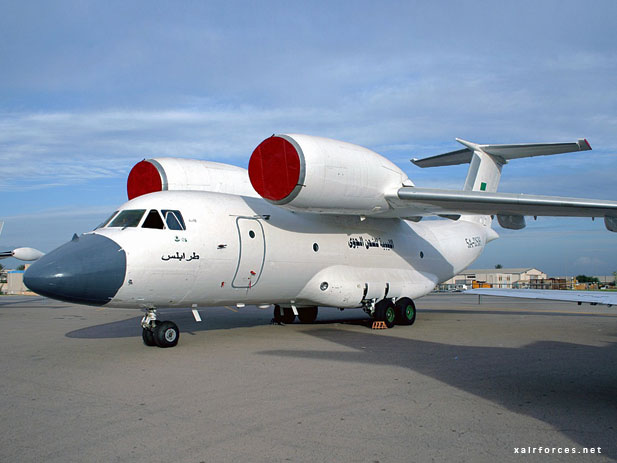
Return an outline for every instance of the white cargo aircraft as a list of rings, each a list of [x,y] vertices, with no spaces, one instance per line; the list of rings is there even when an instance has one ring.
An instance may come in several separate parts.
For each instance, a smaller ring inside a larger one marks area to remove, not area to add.
[[[297,317],[304,323],[315,320],[319,306],[361,309],[388,326],[414,324],[416,313],[413,300],[429,293],[435,286],[466,268],[479,256],[487,243],[499,237],[490,225],[494,214],[503,228],[523,229],[526,215],[602,217],[608,230],[617,232],[617,201],[496,193],[502,167],[511,159],[592,149],[585,139],[570,143],[502,145],[479,145],[458,139],[464,149],[412,162],[421,168],[470,163],[464,191],[418,188],[398,166],[369,149],[336,140],[304,135],[274,135],[258,145],[251,156],[248,169],[206,161],[171,158],[150,159],[139,162],[130,172],[127,185],[129,200],[94,231],[80,235],[39,259],[25,272],[24,283],[38,294],[65,301],[92,305],[144,309],[142,323],[144,344],[170,348],[178,343],[179,331],[175,323],[157,319],[157,308],[233,305],[274,306],[274,320],[290,323]],[[420,219],[439,215],[437,221]]]

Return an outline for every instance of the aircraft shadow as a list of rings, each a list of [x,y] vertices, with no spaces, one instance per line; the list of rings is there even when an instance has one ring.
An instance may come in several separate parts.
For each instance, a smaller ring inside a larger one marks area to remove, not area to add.
[[[203,331],[227,330],[237,328],[247,328],[271,324],[272,314],[270,310],[262,310],[248,307],[236,313],[222,307],[218,307],[199,310],[203,322],[197,323],[189,309],[159,309],[159,316],[161,320],[173,320],[178,326],[182,334],[192,334]],[[106,339],[140,337],[142,332],[139,324],[141,313],[138,317],[88,327],[66,333],[66,337],[70,338],[93,339]],[[344,312],[326,308],[325,310],[320,310],[317,320],[308,325],[333,325],[338,323],[349,325],[363,326],[367,328],[371,327],[371,319],[360,310],[348,310]],[[508,315],[512,313],[507,311],[479,310],[441,310],[423,309],[418,311],[420,318],[425,313],[446,313]],[[563,312],[554,313],[550,312],[525,312],[526,316],[542,316],[553,315],[565,316],[571,315]],[[577,315],[573,313],[572,315],[588,317],[598,317],[607,315],[591,314]],[[299,324],[298,320],[293,324]]]
[[[518,348],[462,346],[399,338],[394,336],[376,336],[368,330],[371,320],[362,313],[355,312],[333,314],[312,324],[316,328],[302,332],[355,350],[351,352],[298,350],[281,350],[261,351],[262,355],[341,361],[367,365],[391,365],[406,368],[441,381],[451,386],[491,401],[510,411],[529,416],[546,423],[582,447],[602,447],[603,454],[617,459],[617,395],[613,392],[617,379],[617,343],[604,347],[599,347],[558,342],[538,342]],[[223,307],[210,312],[206,310],[201,311],[202,323],[195,322],[190,310],[160,310],[161,319],[172,319],[178,324],[183,335],[204,331],[269,325],[272,312],[253,310],[231,314]],[[68,338],[100,339],[105,338],[140,337],[139,316],[129,319],[80,329],[66,334]],[[327,327],[337,323],[367,326],[367,332],[342,330]]]
[[[272,314],[270,310],[261,310],[248,307],[236,313],[222,307],[199,310],[203,321],[199,323],[195,321],[190,309],[159,309],[160,320],[173,320],[179,327],[182,334],[193,334],[197,332],[227,329],[244,328],[267,325],[271,323]],[[108,339],[130,337],[141,337],[141,329],[139,325],[141,313],[138,317],[84,328],[66,333],[68,338],[97,339]],[[359,310],[350,310],[343,312],[339,312],[335,309],[327,308],[325,310],[321,310],[317,320],[309,325],[323,325],[344,324],[371,327],[371,319]],[[418,311],[420,317],[425,313],[438,313],[485,314],[503,315],[519,313],[515,310],[503,311],[481,310],[444,310],[422,309]],[[523,312],[527,316],[567,316],[571,314],[562,312],[539,312]],[[572,316],[597,317],[608,315],[592,314],[573,314]],[[297,320],[294,324],[300,324]]]
[[[614,390],[617,379],[617,344],[599,347],[557,342],[539,342],[518,348],[459,346],[364,333],[329,329],[319,329],[303,333],[354,349],[354,352],[285,350],[262,351],[263,355],[331,360],[369,365],[392,365],[406,368],[441,381],[451,386],[495,403],[515,413],[527,415],[548,424],[583,447],[602,447],[603,455],[617,458],[617,395]],[[529,442],[531,446],[546,444]]]
[[[272,314],[270,310],[264,311],[256,309],[246,312],[230,313],[229,309],[218,308],[201,310],[202,323],[195,322],[191,310],[159,310],[159,316],[160,320],[173,320],[178,326],[182,334],[193,334],[197,332],[262,326],[271,324]],[[69,332],[65,336],[69,338],[94,339],[107,339],[131,337],[140,337],[142,331],[139,323],[142,315],[130,319],[92,326]],[[351,311],[340,317],[329,315],[323,316],[324,318],[316,320],[312,325],[329,325],[339,323],[346,324],[370,326],[371,319],[360,311]],[[294,324],[300,324],[297,320]]]

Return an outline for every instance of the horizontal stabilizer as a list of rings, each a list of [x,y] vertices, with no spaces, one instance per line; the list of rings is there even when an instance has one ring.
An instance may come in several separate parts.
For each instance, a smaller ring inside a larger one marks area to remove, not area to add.
[[[454,165],[470,163],[473,155],[473,151],[480,151],[496,157],[504,163],[511,159],[548,155],[591,150],[591,146],[586,139],[580,139],[576,142],[564,143],[542,143],[520,144],[482,145],[471,143],[458,138],[456,140],[467,147],[467,148],[421,159],[412,159],[413,164],[423,168]]]

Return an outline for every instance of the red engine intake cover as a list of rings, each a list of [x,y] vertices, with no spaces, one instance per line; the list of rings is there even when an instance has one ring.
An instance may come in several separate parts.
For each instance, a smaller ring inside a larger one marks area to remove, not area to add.
[[[142,195],[163,190],[161,176],[157,168],[151,163],[145,160],[143,160],[135,165],[130,172],[127,181],[127,192],[129,200],[133,199]]]
[[[248,167],[249,177],[252,185],[259,195],[268,200],[279,201],[287,197],[298,184],[300,175],[300,157],[295,147],[287,140],[276,135],[261,142],[252,153]]]

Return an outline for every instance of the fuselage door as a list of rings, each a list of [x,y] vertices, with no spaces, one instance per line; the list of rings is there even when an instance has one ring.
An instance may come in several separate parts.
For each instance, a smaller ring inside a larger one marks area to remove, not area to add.
[[[265,255],[265,238],[262,225],[258,219],[238,217],[236,221],[239,238],[239,252],[238,265],[232,283],[232,287],[237,288],[250,288],[254,286],[258,283],[264,265]]]

